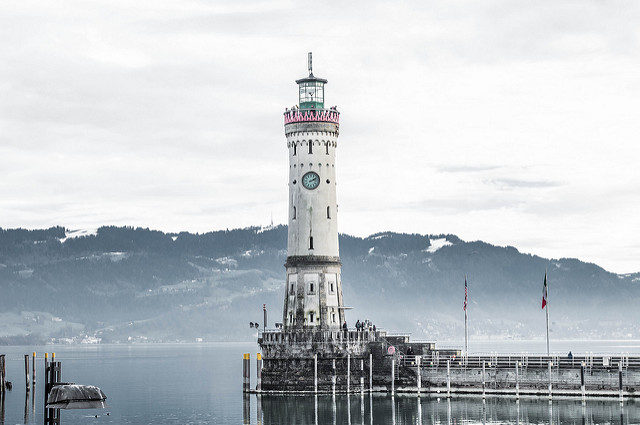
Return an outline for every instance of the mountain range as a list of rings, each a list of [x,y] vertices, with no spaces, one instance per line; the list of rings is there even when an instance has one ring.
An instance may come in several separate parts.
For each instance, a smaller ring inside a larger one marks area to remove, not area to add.
[[[104,343],[194,341],[238,341],[255,339],[255,329],[249,327],[249,322],[262,322],[262,304],[267,304],[270,328],[282,318],[287,226],[261,227],[215,231],[202,234],[164,232],[140,228],[110,226],[92,230],[70,230],[60,226],[42,230],[0,229],[0,344],[30,344],[48,342],[83,343]],[[548,270],[550,298],[551,331],[554,338],[640,338],[640,273],[622,275],[609,272],[597,265],[570,258],[549,259],[519,252],[516,248],[496,246],[480,241],[464,241],[452,234],[429,235],[382,232],[363,238],[341,234],[339,239],[344,297],[349,325],[367,318],[384,330],[412,333],[414,340],[459,340],[463,334],[464,275],[469,283],[469,333],[476,338],[543,338],[546,322],[541,307],[543,277]]]

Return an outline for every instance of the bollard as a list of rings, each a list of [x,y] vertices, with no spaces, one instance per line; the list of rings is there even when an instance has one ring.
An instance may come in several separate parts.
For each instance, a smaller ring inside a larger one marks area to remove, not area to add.
[[[32,378],[31,383],[32,381],[32,386],[35,387],[36,381],[36,352],[33,352],[32,357]]]
[[[582,400],[584,404],[586,396],[585,379],[585,364],[583,361],[581,364],[580,374],[581,380],[581,388]]]
[[[337,380],[336,371],[336,362],[335,357],[332,361],[332,368],[333,372],[332,379],[332,393],[335,397],[336,383],[336,378]]]
[[[262,366],[263,362],[261,357],[261,353],[257,353],[256,356],[256,376],[257,380],[256,389],[257,391],[261,391],[261,382]]]
[[[314,393],[317,393],[318,391],[318,357],[317,353],[315,354],[314,355]]]
[[[242,387],[243,393],[246,392],[247,388],[247,367],[246,363],[247,355],[246,353],[243,353],[242,368]]]
[[[516,389],[516,399],[519,399],[519,363],[517,360],[515,363],[515,371]]]
[[[618,376],[619,378],[619,398],[621,404],[623,401],[623,375],[622,362],[622,358],[619,364]]]
[[[448,399],[451,395],[450,396],[451,386],[450,365],[450,360],[447,360],[447,395]]]
[[[482,397],[484,400],[486,396],[485,394],[485,390],[486,386],[485,381],[485,361],[483,361],[482,364]]]
[[[370,352],[369,357],[369,391],[372,392],[372,388],[373,376],[372,370],[373,364],[372,359],[372,355]]]
[[[394,395],[395,391],[395,360],[396,359],[392,358],[391,369],[391,394]]]
[[[350,391],[350,354],[348,354],[347,359],[347,393],[351,392]]]
[[[364,392],[364,359],[360,359],[360,390],[362,396]]]
[[[415,357],[417,368],[417,390],[419,394],[421,390],[421,356],[417,356]]]
[[[548,387],[548,397],[550,401],[552,398],[552,362],[550,361],[548,361],[548,380],[549,378]]]

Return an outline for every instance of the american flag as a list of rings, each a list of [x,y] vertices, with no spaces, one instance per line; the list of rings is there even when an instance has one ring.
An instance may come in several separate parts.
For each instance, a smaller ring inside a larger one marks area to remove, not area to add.
[[[468,292],[467,283],[467,279],[465,275],[465,295],[463,309],[464,310],[466,311],[467,307],[467,300]]]

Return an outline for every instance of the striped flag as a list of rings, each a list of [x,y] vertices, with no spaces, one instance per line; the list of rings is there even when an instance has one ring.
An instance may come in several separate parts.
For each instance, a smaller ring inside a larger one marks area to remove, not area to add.
[[[467,279],[465,275],[465,296],[464,300],[463,309],[464,310],[466,311],[467,307],[467,300],[468,292],[467,283]]]
[[[545,308],[547,304],[547,295],[548,297],[547,288],[547,276],[546,272],[545,272],[543,288],[542,305],[542,309],[546,309]]]

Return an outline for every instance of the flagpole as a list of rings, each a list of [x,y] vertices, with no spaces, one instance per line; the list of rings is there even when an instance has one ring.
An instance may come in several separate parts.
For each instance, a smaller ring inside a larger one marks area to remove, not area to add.
[[[464,310],[465,316],[465,357],[468,357],[468,326],[467,328],[468,321],[467,308],[468,310],[467,295],[467,277],[465,273],[465,306]]]
[[[546,293],[546,333],[547,351],[547,355],[550,356],[549,334],[549,287],[547,274],[547,270],[545,270]]]

